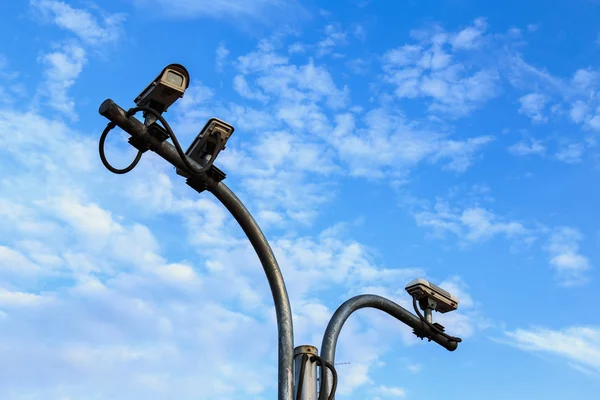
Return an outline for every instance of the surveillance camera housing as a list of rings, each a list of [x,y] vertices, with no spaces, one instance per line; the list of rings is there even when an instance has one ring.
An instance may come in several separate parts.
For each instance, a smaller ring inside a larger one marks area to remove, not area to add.
[[[189,86],[189,74],[186,68],[179,64],[171,64],[164,68],[164,69],[134,101],[137,106],[147,106],[155,110],[160,113],[166,112],[171,105],[178,99],[183,97],[184,93]]]
[[[228,140],[234,131],[234,127],[226,122],[216,118],[211,118],[197,136],[188,149],[185,154],[197,163],[203,166],[208,163],[216,147],[220,145],[222,150],[224,149]],[[185,172],[177,168],[176,173],[182,176],[188,176]],[[218,141],[220,135],[220,144]]]
[[[408,283],[405,289],[412,297],[419,301],[426,300],[433,300],[428,303],[430,304],[434,303],[436,312],[444,313],[456,310],[459,302],[458,298],[436,285],[424,279],[419,278]]]

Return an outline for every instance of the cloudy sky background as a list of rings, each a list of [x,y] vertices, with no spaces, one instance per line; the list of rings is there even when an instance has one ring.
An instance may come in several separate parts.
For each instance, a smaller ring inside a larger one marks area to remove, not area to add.
[[[410,308],[403,288],[408,281],[422,276],[440,284],[461,298],[459,312],[434,317],[464,341],[455,353],[416,339],[407,328],[377,311],[361,310],[345,326],[338,347],[339,399],[447,398],[467,399],[543,398],[552,399],[594,398],[600,389],[600,315],[596,310],[600,237],[598,206],[600,107],[598,3],[590,0],[561,1],[549,9],[545,2],[500,2],[494,5],[468,0],[386,2],[382,1],[308,2],[257,0],[243,6],[234,1],[152,0],[70,1],[36,0],[2,3],[0,20],[0,309],[0,399],[271,399],[276,397],[276,332],[272,300],[259,262],[235,222],[210,193],[195,194],[164,160],[148,152],[133,173],[117,176],[104,169],[97,154],[97,141],[106,121],[96,113],[100,102],[109,97],[125,108],[164,66],[175,61],[188,67],[193,82],[183,98],[165,114],[185,147],[213,115],[232,123],[237,129],[216,164],[228,174],[226,181],[248,207],[269,238],[280,263],[292,302],[296,344],[320,345],[325,326],[338,304],[359,293],[381,294]],[[136,154],[116,130],[108,140],[107,153],[112,163],[123,168]]]

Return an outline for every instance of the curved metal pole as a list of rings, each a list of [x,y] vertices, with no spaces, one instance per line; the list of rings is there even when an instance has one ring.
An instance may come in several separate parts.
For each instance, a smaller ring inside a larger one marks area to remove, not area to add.
[[[222,204],[227,208],[237,221],[247,236],[255,250],[262,264],[269,283],[275,304],[278,329],[279,355],[278,360],[279,368],[278,372],[279,384],[278,388],[280,400],[293,400],[293,359],[294,347],[292,314],[288,296],[284,281],[276,259],[268,242],[256,222],[240,200],[224,183],[220,182],[214,187],[209,189]]]
[[[226,185],[221,183],[208,182],[207,188],[215,195],[231,213],[237,221],[247,236],[255,250],[261,262],[269,283],[275,304],[278,330],[278,379],[278,400],[293,400],[293,354],[294,350],[292,313],[287,292],[280,269],[271,248],[259,227],[244,205]],[[183,169],[187,168],[172,144],[166,141],[162,141],[149,134],[144,124],[132,116],[127,116],[125,111],[111,100],[107,98],[100,107],[98,112],[135,138],[150,145],[150,149],[158,154],[177,168]],[[187,161],[193,167],[198,170],[202,167],[188,156]]]
[[[433,331],[417,317],[399,305],[390,300],[380,296],[376,295],[365,294],[354,297],[343,303],[336,311],[332,317],[326,329],[321,348],[321,358],[333,364],[335,361],[335,354],[337,343],[342,327],[351,314],[360,309],[365,308],[376,308],[394,317],[409,326],[418,331],[419,335],[429,337],[434,341],[450,351],[454,351],[457,347],[458,343],[450,340],[443,336]],[[331,389],[331,379],[329,371],[326,370],[321,373],[321,379],[323,379],[324,389],[319,395],[319,400],[327,400]]]

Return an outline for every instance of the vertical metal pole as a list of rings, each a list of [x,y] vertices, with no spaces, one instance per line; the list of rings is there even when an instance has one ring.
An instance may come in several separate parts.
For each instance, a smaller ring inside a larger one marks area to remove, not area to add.
[[[294,385],[295,389],[294,398],[297,400],[317,400],[317,363],[311,360],[312,356],[318,355],[317,347],[306,345],[296,347],[294,351]],[[300,397],[298,397],[298,392],[300,392]]]
[[[254,219],[240,200],[222,181],[215,186],[209,189],[222,204],[226,207],[242,228],[255,250],[261,262],[270,286],[273,297],[276,313],[278,333],[278,400],[292,400],[294,391],[293,384],[293,363],[294,345],[292,313],[288,295],[281,272],[274,254],[267,240]]]

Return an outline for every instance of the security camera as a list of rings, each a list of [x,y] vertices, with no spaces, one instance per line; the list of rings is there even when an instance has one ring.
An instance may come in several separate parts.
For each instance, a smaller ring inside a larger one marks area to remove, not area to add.
[[[443,313],[456,310],[459,302],[458,298],[436,285],[424,279],[419,278],[409,282],[405,288],[407,292],[421,304],[421,308],[430,308],[438,312]]]
[[[162,71],[134,101],[137,106],[147,106],[160,113],[166,112],[171,105],[178,99],[183,97],[185,91],[189,86],[189,74],[185,67],[179,64],[170,64],[162,70]]]
[[[226,122],[216,118],[211,118],[197,136],[188,149],[185,154],[197,163],[202,166],[212,163],[220,151],[224,149],[228,140],[234,131],[234,127]],[[182,176],[188,176],[184,171],[177,169],[176,173]]]

